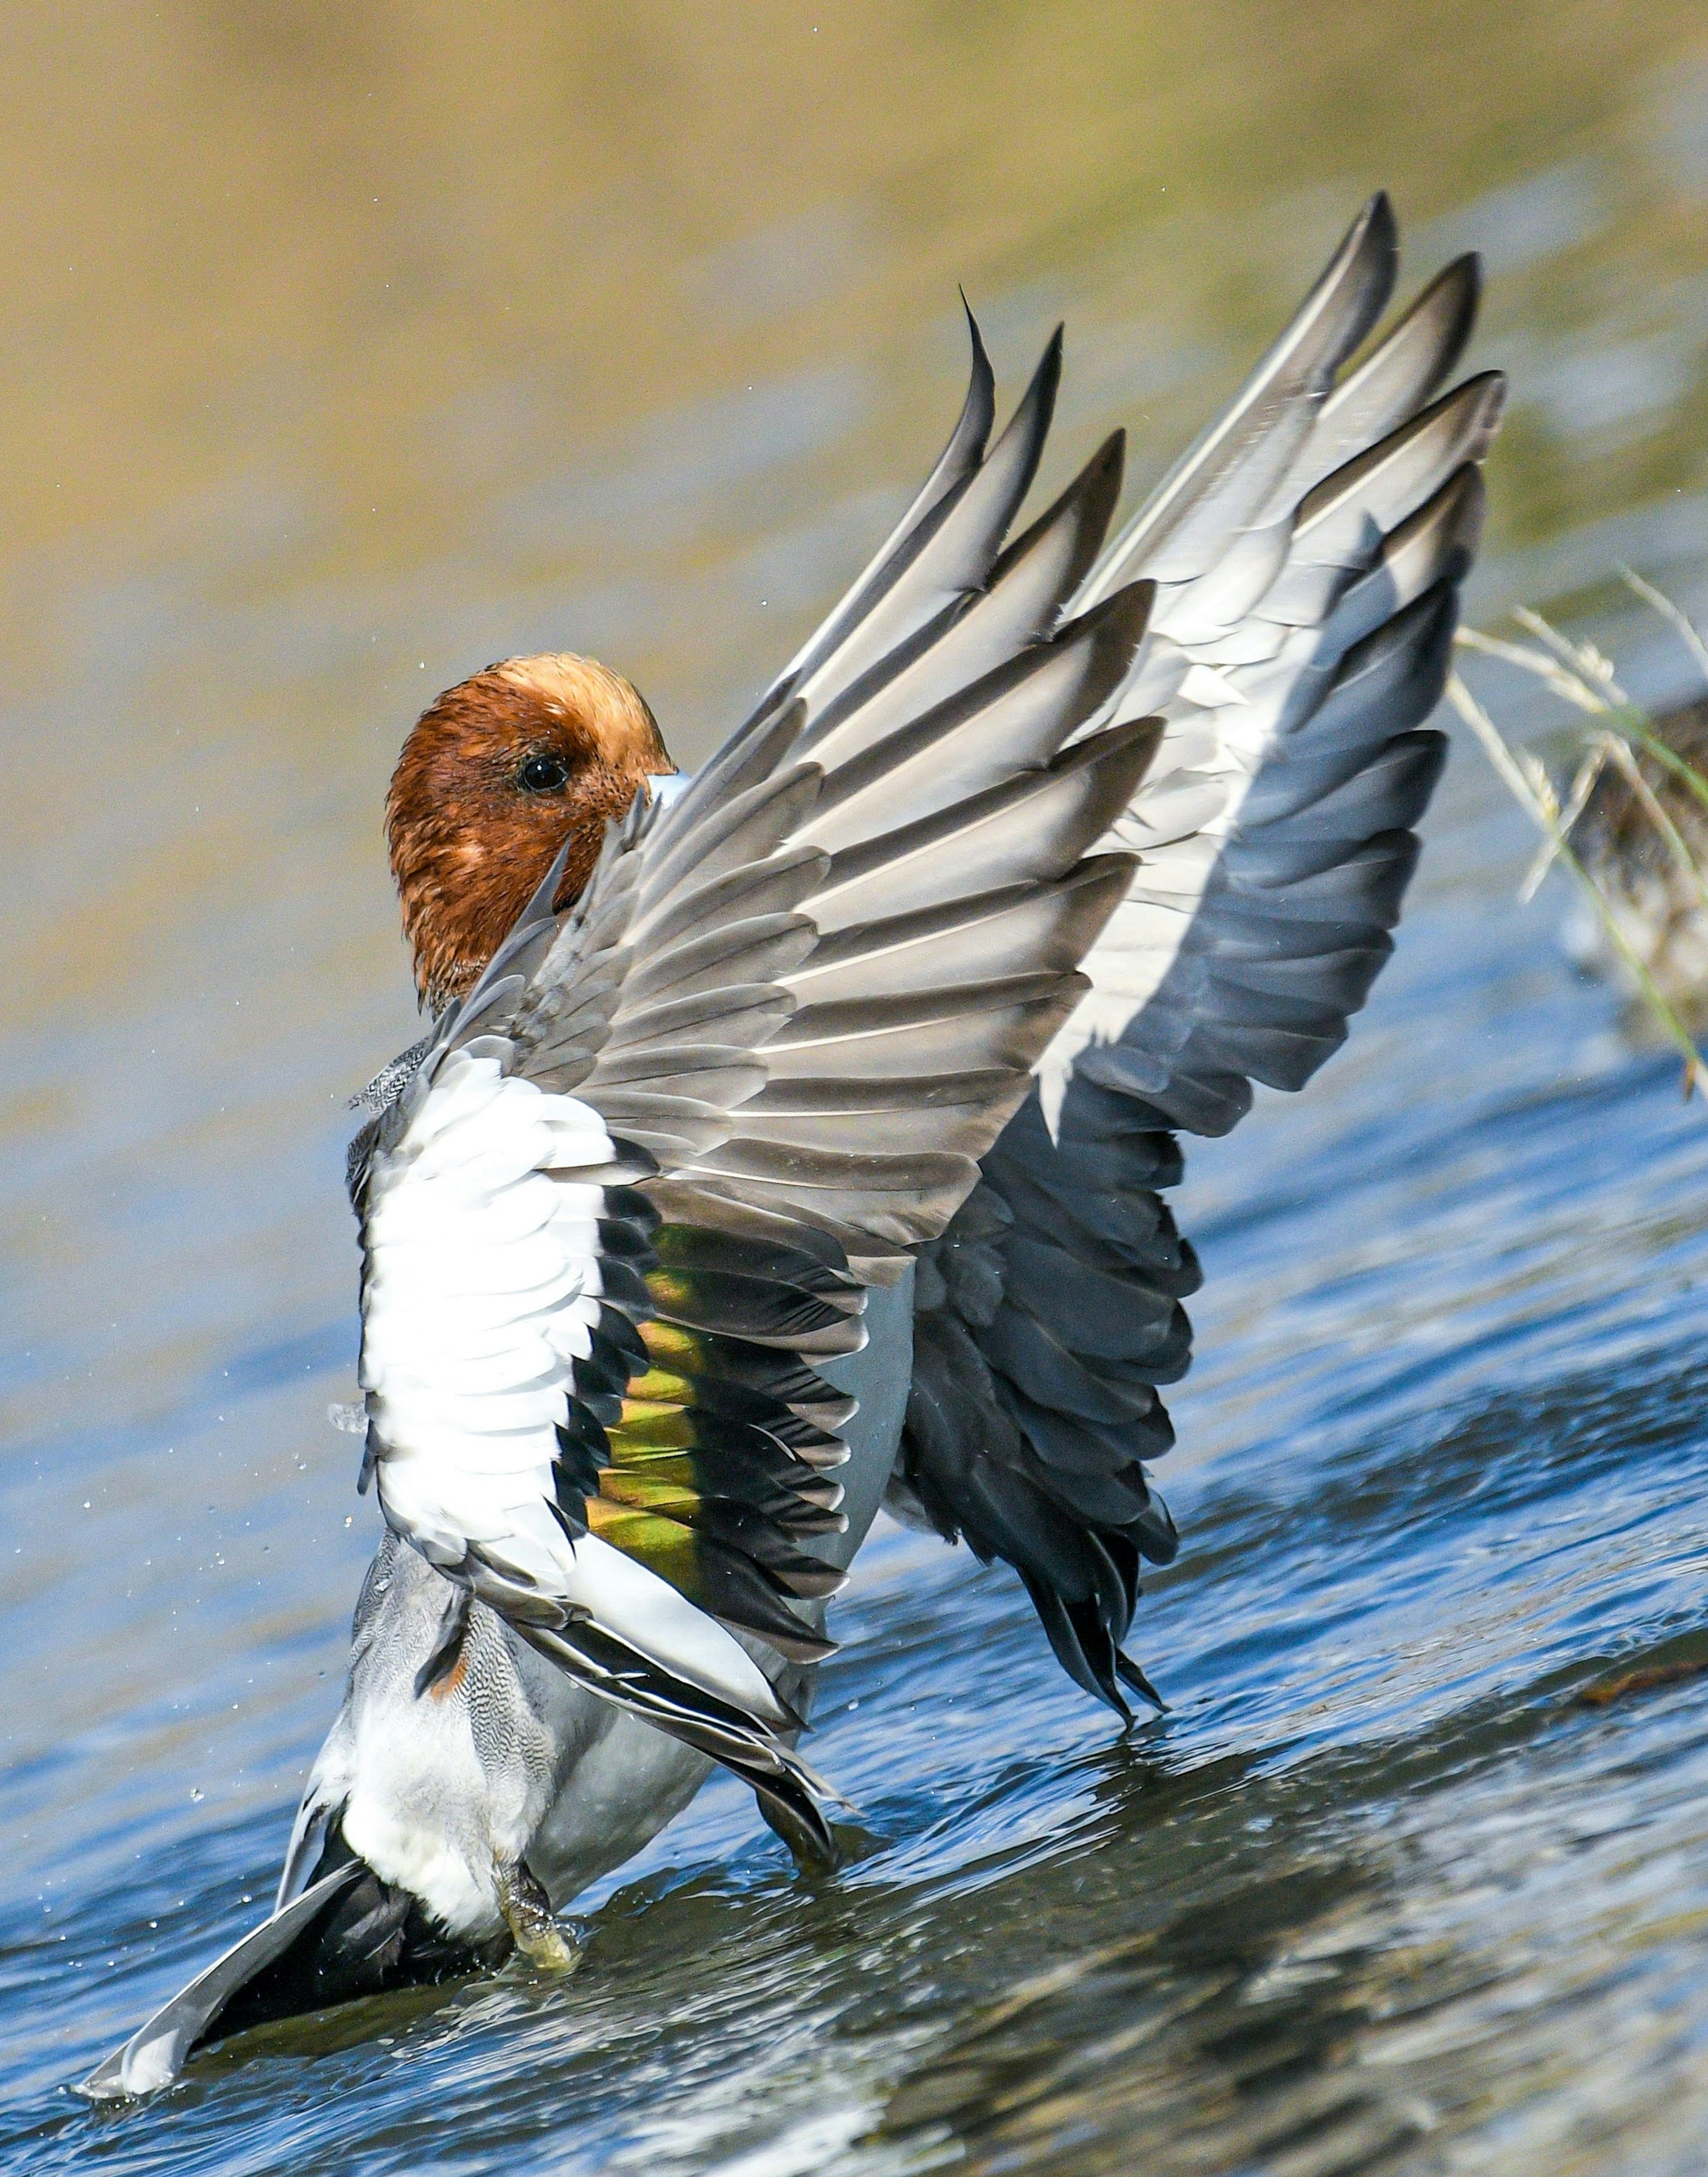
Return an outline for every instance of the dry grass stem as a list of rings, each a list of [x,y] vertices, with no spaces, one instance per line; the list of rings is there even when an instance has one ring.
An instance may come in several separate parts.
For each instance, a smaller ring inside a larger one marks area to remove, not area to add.
[[[1631,591],[1660,615],[1678,632],[1705,677],[1708,677],[1708,641],[1674,601],[1623,564],[1619,570],[1622,579]]]
[[[1627,967],[1644,1002],[1664,1037],[1678,1052],[1684,1067],[1683,1088],[1687,1098],[1698,1086],[1708,1091],[1708,1069],[1688,1031],[1621,926],[1608,900],[1569,843],[1567,813],[1574,803],[1573,821],[1582,807],[1575,787],[1565,809],[1542,762],[1530,750],[1514,750],[1460,676],[1454,674],[1447,691],[1454,709],[1478,739],[1498,775],[1544,838],[1549,861],[1557,860],[1567,869],[1592,908],[1610,944]],[[1468,641],[1467,647],[1483,651],[1490,647],[1486,637]],[[1609,748],[1620,748],[1622,744],[1608,735]],[[1700,883],[1702,874],[1691,866]]]
[[[1668,769],[1708,810],[1708,778],[1656,736],[1646,716],[1620,688],[1611,664],[1591,644],[1572,644],[1538,613],[1520,607],[1512,616],[1539,635],[1549,647],[1544,650],[1501,640],[1467,628],[1460,630],[1455,639],[1461,647],[1498,659],[1531,673],[1574,707],[1599,718]],[[1700,647],[1708,673],[1708,647],[1691,624],[1667,600],[1671,623],[1685,630],[1691,642]]]
[[[1608,737],[1597,734],[1580,763],[1559,819],[1559,832],[1568,837],[1580,816],[1607,760]],[[1557,849],[1552,836],[1545,837],[1520,887],[1518,897],[1520,904],[1529,905],[1554,860]]]

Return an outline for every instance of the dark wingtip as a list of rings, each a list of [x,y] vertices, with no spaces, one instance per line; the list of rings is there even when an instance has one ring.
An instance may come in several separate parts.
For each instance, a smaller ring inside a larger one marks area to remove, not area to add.
[[[1428,318],[1438,327],[1435,352],[1429,376],[1422,389],[1422,397],[1432,396],[1456,368],[1474,331],[1482,296],[1481,260],[1476,253],[1467,253],[1448,263],[1423,288],[1395,330],[1396,338],[1405,328]]]
[[[1005,439],[1018,431],[1024,432],[1031,440],[1034,461],[1050,425],[1061,379],[1064,346],[1064,327],[1058,324],[1049,339],[1004,434]]]
[[[1110,434],[1057,499],[1023,533],[1007,544],[990,570],[990,587],[1004,579],[1011,569],[1065,517],[1074,521],[1077,541],[1061,587],[1063,605],[1076,593],[1102,548],[1120,497],[1124,473],[1126,434],[1119,428]]]
[[[1078,1682],[1120,1717],[1123,1729],[1130,1727],[1135,1720],[1132,1710],[1121,1693],[1116,1675],[1086,1655],[1087,1675]],[[1125,1660],[1117,1650],[1112,1650],[1117,1672]]]
[[[1048,428],[1060,385],[1064,352],[1065,326],[1058,322],[1047,341],[1020,404],[1016,416],[1034,411],[1038,417],[1037,428],[1040,435]]]
[[[1449,262],[1439,276],[1443,283],[1452,280],[1462,285],[1465,292],[1465,307],[1474,313],[1480,302],[1483,289],[1483,261],[1480,252],[1473,250],[1465,253]]]
[[[956,439],[969,427],[977,428],[977,443],[981,450],[995,418],[995,374],[977,318],[973,311],[963,286],[957,286],[966,320],[971,354],[969,384],[961,420],[957,427]]]
[[[1378,191],[1367,200],[1343,236],[1273,353],[1282,352],[1303,327],[1316,324],[1325,310],[1332,311],[1331,323],[1338,329],[1333,352],[1324,359],[1332,374],[1356,351],[1386,309],[1397,279],[1399,260],[1398,227],[1386,191]]]
[[[1363,206],[1354,230],[1367,245],[1397,258],[1399,248],[1398,221],[1389,194],[1385,188],[1376,190]]]
[[[989,357],[978,319],[971,306],[963,284],[958,283],[958,292],[965,316],[971,349],[974,374],[990,371]]]
[[[1106,640],[1126,643],[1133,656],[1148,632],[1158,587],[1153,579],[1147,577],[1121,587],[1083,614],[1078,625],[1083,626],[1089,623],[1107,632]]]
[[[1385,189],[1378,189],[1367,202],[1348,238],[1350,255],[1372,266],[1383,292],[1383,308],[1398,276],[1400,254],[1399,226],[1391,200]]]
[[[1064,327],[1058,324],[1050,339],[1003,435],[1003,444],[1018,434],[1024,445],[1015,501],[1017,507],[1034,479],[1052,419],[1061,376]]]
[[[788,1775],[762,1781],[750,1775],[758,1809],[768,1826],[782,1839],[803,1871],[831,1873],[840,1864],[840,1856],[833,1831],[823,1813],[807,1792]]]
[[[1441,343],[1435,377],[1431,390],[1443,383],[1456,368],[1475,329],[1482,293],[1482,261],[1476,252],[1464,254],[1443,268],[1420,297],[1416,308],[1420,311],[1432,303],[1445,303],[1448,327]]]
[[[1143,1670],[1123,1653],[1116,1650],[1116,1667],[1121,1680],[1136,1692],[1160,1715],[1169,1713],[1169,1705],[1157,1691]]]
[[[1048,1575],[1017,1563],[1015,1567],[1031,1599],[1056,1660],[1068,1677],[1086,1693],[1111,1709],[1127,1727],[1132,1721],[1132,1712],[1120,1690],[1113,1667],[1121,1661],[1110,1624],[1094,1604],[1088,1608],[1071,1607]]]
[[[1127,439],[1125,427],[1116,427],[1097,448],[1083,473],[1089,488],[1095,488],[1108,497],[1111,517],[1115,503],[1118,500],[1124,475]]]
[[[1052,399],[1059,383],[1065,350],[1065,322],[1058,322],[1050,336],[1040,361],[1040,373],[1048,370]]]

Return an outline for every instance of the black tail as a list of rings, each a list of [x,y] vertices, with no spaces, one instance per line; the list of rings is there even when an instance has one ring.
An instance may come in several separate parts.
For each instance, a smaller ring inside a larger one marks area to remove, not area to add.
[[[354,1855],[335,1828],[316,1870],[315,1885],[344,1869],[353,1869],[290,1944],[241,1985],[222,2005],[216,2022],[219,2037],[401,1987],[431,1983],[467,1975],[509,1954],[509,1935],[479,1947],[450,1936],[434,1925],[418,1899],[381,1879]]]
[[[150,2093],[171,2083],[194,2054],[213,2043],[250,2028],[396,1988],[434,1983],[469,1974],[508,1953],[510,1938],[481,1947],[457,1941],[434,1927],[416,1898],[385,1882],[354,1855],[335,1825],[311,1881],[298,1896],[205,1969],[80,2084],[78,2092],[95,2101]]]

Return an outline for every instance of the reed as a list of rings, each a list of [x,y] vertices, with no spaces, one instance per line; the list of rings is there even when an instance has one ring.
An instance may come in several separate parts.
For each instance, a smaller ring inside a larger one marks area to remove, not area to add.
[[[1621,687],[1613,663],[1590,641],[1569,638],[1533,608],[1520,607],[1510,616],[1531,640],[1520,642],[1462,628],[1456,640],[1466,651],[1502,660],[1533,675],[1580,721],[1569,776],[1557,778],[1534,750],[1510,743],[1457,673],[1449,680],[1448,695],[1455,712],[1480,742],[1498,776],[1542,835],[1541,844],[1518,892],[1521,903],[1532,898],[1551,866],[1561,865],[1578,887],[1656,1031],[1682,1057],[1685,1098],[1699,1085],[1708,1090],[1708,1068],[1694,1036],[1634,938],[1604,875],[1580,852],[1572,838],[1605,772],[1616,771],[1629,789],[1630,812],[1649,832],[1671,878],[1671,890],[1708,917],[1708,776],[1667,743],[1662,726]],[[1708,678],[1708,641],[1674,602],[1626,567],[1619,570],[1627,586],[1669,625]],[[1688,838],[1640,758],[1649,757],[1695,818]]]

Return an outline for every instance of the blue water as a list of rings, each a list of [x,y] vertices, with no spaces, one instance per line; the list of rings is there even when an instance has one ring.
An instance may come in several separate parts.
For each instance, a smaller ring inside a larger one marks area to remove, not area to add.
[[[505,1973],[276,2028],[216,2053],[147,2106],[92,2111],[67,2088],[265,1907],[305,1769],[336,1707],[351,1605],[376,1530],[327,1409],[352,1389],[354,1247],[339,1183],[349,1094],[417,1033],[377,833],[396,741],[427,694],[506,652],[571,644],[635,672],[681,756],[697,761],[883,533],[958,399],[963,278],[1012,386],[1062,309],[1070,345],[1052,490],[1117,422],[1151,477],[1234,382],[1370,185],[1395,188],[1414,282],[1455,248],[1488,249],[1488,320],[1471,360],[1514,374],[1474,615],[1548,598],[1603,638],[1640,693],[1684,693],[1689,661],[1611,587],[1628,557],[1708,618],[1708,57],[1698,9],[1330,3],[1129,18],[1084,0],[969,10],[668,11],[349,6],[298,43],[292,12],[183,3],[55,46],[64,12],[24,7],[22,240],[1,255],[0,436],[22,510],[0,532],[0,2169],[238,2177],[644,2170],[648,2177],[1694,2177],[1708,2162],[1707,1112],[1562,951],[1560,880],[1516,906],[1531,838],[1474,745],[1455,745],[1393,961],[1346,1048],[1299,1098],[1268,1097],[1225,1142],[1193,1144],[1176,1209],[1206,1269],[1163,1487],[1185,1536],[1177,1563],[1149,1579],[1132,1645],[1170,1705],[1124,1737],[1058,1672],[1009,1574],[881,1525],[836,1610],[812,1758],[860,1807],[870,1850],[832,1882],[800,1880],[742,1791],[720,1779],[638,1860],[578,1902],[587,1952],[567,1982]],[[1532,691],[1486,681],[1503,719],[1545,739],[1557,725]]]
[[[1708,1678],[1683,1677],[1597,1708],[1574,1697],[1624,1668],[1708,1662],[1699,1498],[1708,1471],[1708,1115],[1681,1101],[1675,1066],[1619,1041],[1613,1000],[1563,965],[1549,897],[1522,914],[1508,898],[1526,842],[1469,748],[1459,751],[1396,960],[1349,1049],[1301,1100],[1267,1099],[1235,1137],[1196,1149],[1178,1208],[1207,1269],[1167,1492],[1188,1539],[1178,1564],[1151,1580],[1136,1644],[1170,1710],[1123,1738],[1056,1673],[1012,1578],[900,1530],[882,1530],[860,1559],[824,1678],[816,1756],[881,1841],[838,1881],[804,1885],[736,1787],[717,1782],[646,1857],[584,1901],[587,1959],[567,1984],[521,1972],[367,2006],[233,2044],[148,2109],[91,2114],[62,2089],[257,1911],[276,1866],[293,1784],[334,1702],[332,1597],[368,1540],[336,1510],[339,1440],[307,1472],[214,1461],[199,1581],[178,1607],[183,1659],[139,1707],[68,1726],[52,1751],[10,1776],[0,1813],[19,1844],[3,1907],[8,2166],[46,2170],[890,2170],[1365,2169],[1692,2169],[1708,2115],[1700,2044],[1708,2032]],[[172,1431],[202,1445],[338,1377],[330,1326],[189,1388]],[[14,1590],[13,1672],[28,1674],[35,1645],[100,1666],[41,1544],[35,1605]],[[81,1469],[132,1525],[164,1465],[146,1449],[96,1441]],[[122,1638],[129,1565],[107,1566],[101,1639]]]

